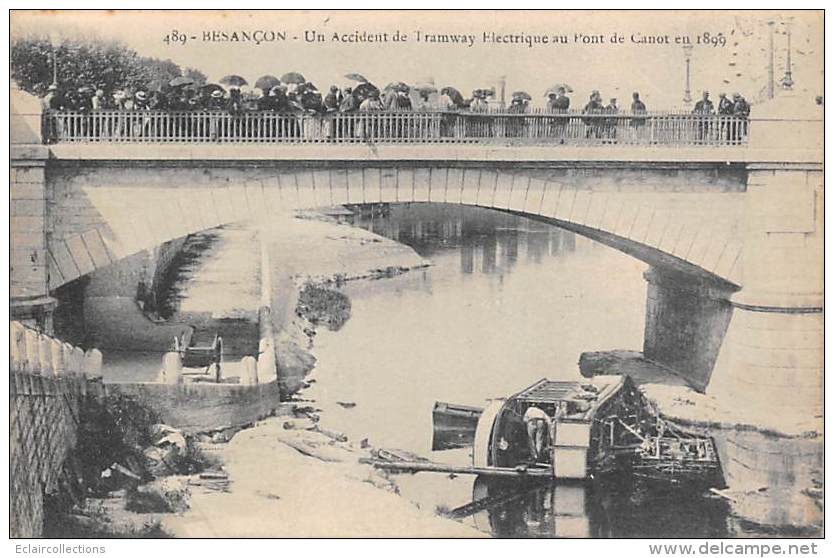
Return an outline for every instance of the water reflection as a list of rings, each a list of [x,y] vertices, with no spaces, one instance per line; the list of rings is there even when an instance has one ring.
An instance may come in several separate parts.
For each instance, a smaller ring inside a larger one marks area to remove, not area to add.
[[[581,351],[641,347],[645,302],[644,264],[633,258],[545,224],[491,210],[432,204],[409,204],[362,212],[353,223],[408,245],[433,262],[432,267],[381,281],[347,283],[343,291],[352,298],[352,317],[338,334],[320,330],[314,349],[318,362],[312,377],[317,380],[306,394],[323,410],[322,423],[355,439],[369,438],[374,447],[402,448],[444,463],[471,465],[469,449],[431,452],[431,411],[436,400],[483,407],[487,398],[511,394],[546,376],[555,379],[579,379],[576,362]],[[580,489],[585,507],[569,509],[564,490],[533,496],[521,491],[504,504],[494,504],[461,519],[497,536],[600,536],[598,505]],[[396,477],[402,494],[427,509],[454,509],[473,501],[473,478],[422,474]],[[342,399],[357,403],[349,410],[336,403]]]
[[[705,498],[699,494],[688,494],[677,491],[660,491],[639,485],[635,486],[624,480],[602,484],[566,483],[520,483],[516,481],[496,481],[479,478],[474,482],[472,502],[450,511],[448,516],[461,518],[471,515],[475,526],[500,537],[633,538],[707,538],[726,537],[729,533],[729,507],[726,502],[717,498]]]
[[[359,210],[354,224],[370,231],[409,245],[427,259],[453,249],[459,249],[461,273],[471,274],[480,269],[481,273],[489,274],[510,272],[518,262],[520,253],[524,253],[527,263],[541,263],[544,256],[559,257],[576,250],[576,236],[546,224],[487,209],[439,204],[403,204],[384,208],[367,206]]]

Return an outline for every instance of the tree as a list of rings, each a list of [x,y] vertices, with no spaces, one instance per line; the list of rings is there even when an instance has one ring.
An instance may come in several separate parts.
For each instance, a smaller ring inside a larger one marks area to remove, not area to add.
[[[98,88],[111,92],[117,89],[135,90],[146,86],[156,80],[165,83],[183,74],[182,70],[174,61],[143,57],[123,44],[114,41],[66,39],[54,48],[48,39],[29,37],[15,40],[11,46],[11,72],[21,89],[39,96],[44,95],[53,80],[53,60],[57,58],[57,84],[64,89],[76,89],[83,86]],[[190,77],[195,80],[197,75],[205,82],[205,75],[194,69],[189,69]]]

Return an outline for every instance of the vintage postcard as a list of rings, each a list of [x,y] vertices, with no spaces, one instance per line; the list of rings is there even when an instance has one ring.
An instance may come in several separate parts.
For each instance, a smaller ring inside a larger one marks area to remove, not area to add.
[[[824,19],[822,11],[54,11],[10,10],[10,534],[12,538],[729,538],[717,553],[734,553],[735,538],[823,537],[823,243]]]

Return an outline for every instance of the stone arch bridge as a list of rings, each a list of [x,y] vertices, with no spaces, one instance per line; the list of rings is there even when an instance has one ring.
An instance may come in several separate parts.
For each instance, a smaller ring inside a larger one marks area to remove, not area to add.
[[[751,121],[751,139],[757,131],[767,142],[742,146],[669,147],[661,146],[327,145],[40,144],[28,111],[13,109],[11,176],[11,274],[13,315],[48,328],[53,289],[129,255],[192,233],[240,220],[269,221],[271,215],[296,209],[360,203],[438,203],[472,205],[520,214],[559,226],[627,253],[649,264],[645,353],[678,370],[702,390],[709,383],[741,395],[764,383],[795,394],[794,400],[773,405],[821,405],[822,359],[822,186],[821,117]]]

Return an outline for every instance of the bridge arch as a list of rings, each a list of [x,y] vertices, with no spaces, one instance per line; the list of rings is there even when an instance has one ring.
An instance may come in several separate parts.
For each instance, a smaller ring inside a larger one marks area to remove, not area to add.
[[[50,290],[127,256],[177,238],[233,222],[248,221],[268,223],[275,213],[345,204],[392,203],[438,203],[474,206],[521,215],[580,234],[640,259],[650,265],[734,292],[741,285],[739,224],[744,178],[738,170],[695,165],[684,171],[660,167],[653,172],[635,168],[611,168],[576,165],[480,166],[448,162],[429,165],[386,166],[349,163],[318,165],[300,163],[244,165],[230,163],[203,168],[181,165],[150,168],[125,164],[59,165],[51,171],[54,223],[49,244]]]

